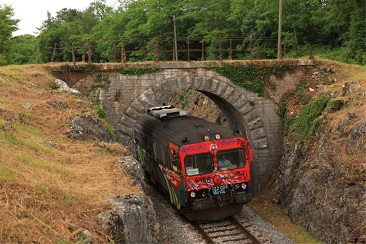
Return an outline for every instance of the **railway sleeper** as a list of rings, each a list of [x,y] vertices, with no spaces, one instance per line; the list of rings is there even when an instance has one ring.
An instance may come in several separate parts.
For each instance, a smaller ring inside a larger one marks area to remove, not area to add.
[[[232,231],[236,231],[234,230],[238,231],[238,228],[234,226],[227,226],[223,227],[219,227],[211,228],[207,229],[207,232],[210,233],[217,232],[221,232],[225,231],[227,232]]]
[[[214,238],[218,237],[227,236],[240,235],[243,233],[239,231],[241,230],[236,230],[234,231],[227,231],[223,232],[207,233],[212,237]]]
[[[239,242],[240,240],[240,243],[252,243],[252,242],[249,237],[243,234],[240,236],[226,236],[215,238],[210,237],[216,242],[214,243],[216,243]]]

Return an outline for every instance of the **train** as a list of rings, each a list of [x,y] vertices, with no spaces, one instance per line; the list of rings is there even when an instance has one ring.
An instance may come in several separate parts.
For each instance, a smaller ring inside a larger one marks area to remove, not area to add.
[[[222,126],[188,114],[183,110],[170,105],[149,107],[138,120],[134,127],[132,139],[134,150],[134,157],[139,161],[147,176],[153,184],[158,186],[168,193],[171,204],[177,208],[188,220],[196,221],[203,220],[219,220],[240,213],[244,205],[250,202],[252,197],[251,192],[250,164],[253,159],[253,153],[247,140],[229,129]]]

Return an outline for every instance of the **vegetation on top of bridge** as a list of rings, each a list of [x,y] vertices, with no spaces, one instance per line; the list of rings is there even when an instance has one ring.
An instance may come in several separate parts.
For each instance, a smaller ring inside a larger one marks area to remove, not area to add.
[[[278,78],[282,78],[286,72],[294,70],[295,65],[288,63],[284,63],[265,65],[261,65],[250,63],[247,65],[243,65],[239,63],[224,63],[221,65],[208,68],[214,70],[218,73],[232,81],[233,83],[242,87],[248,90],[258,94],[260,96],[264,96],[264,87],[269,86],[273,89],[277,88],[272,84],[270,82],[270,76],[273,75]]]
[[[139,76],[142,75],[146,74],[159,72],[165,69],[158,67],[144,67],[132,66],[128,67],[124,66],[122,66],[119,68],[119,72],[122,74],[126,75],[130,75],[130,74]]]
[[[293,60],[282,60],[284,61],[272,62],[259,61],[255,62],[244,62],[240,61],[226,62],[219,62],[215,61],[207,62],[202,62],[188,63],[195,67],[205,68],[208,70],[212,70],[227,78],[235,84],[244,88],[261,96],[265,96],[264,91],[266,86],[272,89],[276,89],[275,85],[270,83],[270,76],[274,76],[278,78],[282,78],[286,72],[291,72],[299,65],[297,61]],[[80,72],[86,74],[97,74],[96,78],[97,84],[93,86],[94,89],[99,88],[108,89],[109,85],[106,81],[110,78],[105,72],[117,72],[126,75],[141,75],[163,71],[166,68],[161,68],[166,66],[164,62],[147,62],[143,63],[115,64],[90,64],[86,63],[82,64],[79,63],[74,65],[70,64],[65,64],[52,67],[52,71],[56,76],[60,76],[66,75],[72,72]],[[180,63],[173,62],[166,65],[170,64],[175,68],[183,68],[192,67],[189,65],[186,67],[184,62]],[[181,63],[182,67],[178,67]]]
[[[86,74],[92,74],[96,73],[112,71],[116,71],[122,74],[128,75],[131,74],[140,76],[140,75],[157,72],[164,70],[154,64],[152,65],[148,63],[142,65],[140,64],[124,65],[116,64],[118,65],[105,66],[101,67],[101,65],[90,63],[78,63],[76,64],[65,64],[53,66],[51,68],[51,72],[55,74],[60,73],[67,74],[73,72],[80,72]]]

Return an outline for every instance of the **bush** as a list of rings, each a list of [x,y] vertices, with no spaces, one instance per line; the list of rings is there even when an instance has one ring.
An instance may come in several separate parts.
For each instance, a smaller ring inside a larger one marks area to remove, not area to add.
[[[298,117],[293,120],[290,130],[294,132],[299,139],[306,139],[310,137],[320,125],[322,121],[321,116],[328,103],[329,99],[325,99],[324,97],[319,97],[312,101],[307,105],[302,108],[300,112]]]
[[[8,64],[5,56],[1,54],[0,55],[0,66],[4,66]]]
[[[99,118],[106,118],[106,113],[104,109],[99,106],[98,106],[96,110],[97,115],[98,113]]]

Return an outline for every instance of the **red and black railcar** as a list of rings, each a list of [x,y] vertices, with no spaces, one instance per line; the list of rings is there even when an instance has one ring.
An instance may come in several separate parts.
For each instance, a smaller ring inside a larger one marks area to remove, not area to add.
[[[136,152],[136,157],[150,177],[153,183],[158,184],[169,193],[171,203],[183,213],[189,220],[216,220],[239,213],[244,205],[251,200],[251,186],[249,165],[252,159],[252,151],[247,140],[237,135],[227,128],[189,115],[184,111],[171,106],[151,107],[139,120],[135,127],[133,136]],[[225,157],[225,161],[221,161]]]

